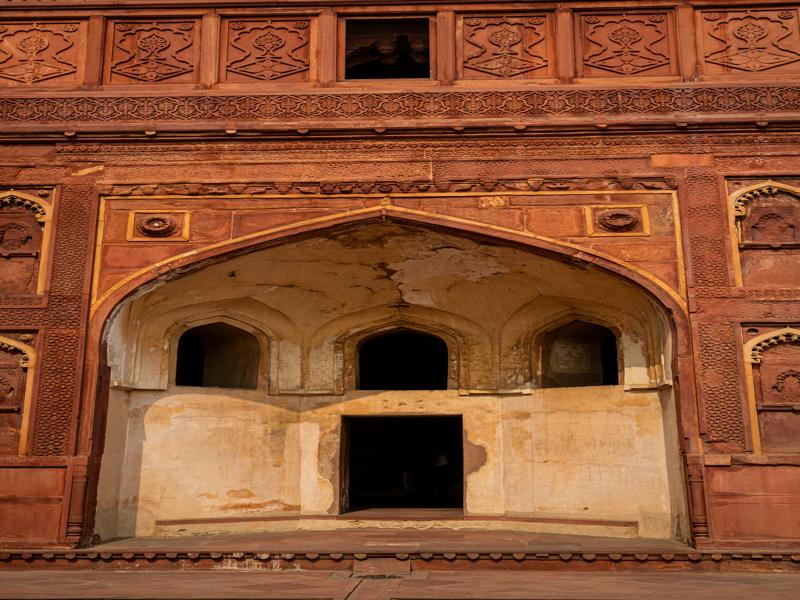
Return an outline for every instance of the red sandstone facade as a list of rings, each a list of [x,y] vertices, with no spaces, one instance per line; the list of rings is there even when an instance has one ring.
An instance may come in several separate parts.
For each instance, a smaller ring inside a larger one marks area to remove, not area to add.
[[[495,239],[615,274],[642,288],[670,313],[675,341],[673,370],[693,542],[697,547],[786,549],[800,543],[800,141],[800,7],[791,3],[691,2],[439,3],[435,4],[225,1],[8,1],[0,13],[0,374],[0,537],[5,547],[75,546],[91,540],[109,381],[104,361],[104,327],[115,306],[150,283],[216,260],[339,225],[383,218]],[[430,79],[348,80],[345,75],[345,19],[373,15],[429,20]]]

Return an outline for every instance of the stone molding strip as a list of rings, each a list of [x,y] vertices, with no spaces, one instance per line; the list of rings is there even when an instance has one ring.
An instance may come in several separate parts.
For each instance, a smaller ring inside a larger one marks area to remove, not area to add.
[[[800,553],[783,551],[754,551],[693,550],[676,552],[628,552],[474,551],[464,552],[418,551],[410,553],[370,552],[296,552],[232,551],[154,551],[126,549],[115,551],[103,551],[100,547],[82,550],[18,550],[0,551],[0,564],[9,569],[47,568],[102,569],[128,569],[135,565],[137,569],[176,567],[183,569],[250,568],[253,562],[265,563],[271,569],[323,568],[331,570],[351,570],[358,561],[377,558],[427,563],[429,569],[437,563],[444,568],[457,562],[479,562],[492,563],[495,568],[530,569],[577,568],[588,567],[590,563],[606,563],[603,569],[657,568],[661,565],[671,564],[683,570],[760,570],[771,571],[776,569],[800,571]]]
[[[232,95],[214,94],[198,95],[104,96],[99,95],[16,97],[0,97],[0,122],[8,124],[66,125],[75,123],[114,125],[146,122],[149,126],[160,123],[191,124],[208,129],[210,123],[216,123],[224,130],[232,122],[252,124],[263,129],[268,125],[315,122],[326,128],[345,123],[358,123],[373,119],[397,119],[398,126],[408,122],[443,121],[529,119],[539,117],[560,117],[564,118],[657,116],[678,120],[682,117],[736,115],[749,120],[756,118],[752,113],[800,113],[800,86],[765,86],[627,88],[603,89],[541,89],[526,91],[476,91],[280,94],[258,95]]]

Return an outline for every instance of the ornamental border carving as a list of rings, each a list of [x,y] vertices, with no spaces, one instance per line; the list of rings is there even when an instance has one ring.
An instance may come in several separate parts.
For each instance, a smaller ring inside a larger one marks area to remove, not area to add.
[[[341,120],[347,122],[390,118],[455,120],[476,119],[523,118],[553,115],[583,117],[600,115],[617,116],[636,114],[669,116],[685,114],[720,114],[764,112],[800,112],[800,86],[778,86],[678,87],[607,89],[547,89],[524,91],[480,91],[275,94],[266,95],[158,96],[103,97],[97,96],[63,97],[0,97],[0,123],[72,124],[79,123],[148,122],[257,121],[263,127],[264,122]]]
[[[677,178],[667,176],[663,177],[562,178],[494,179],[471,180],[363,181],[329,181],[226,183],[189,183],[113,185],[99,187],[99,193],[109,196],[201,196],[274,194],[283,195],[366,195],[459,193],[564,191],[599,190],[631,191],[635,190],[652,191],[673,190],[677,188]]]

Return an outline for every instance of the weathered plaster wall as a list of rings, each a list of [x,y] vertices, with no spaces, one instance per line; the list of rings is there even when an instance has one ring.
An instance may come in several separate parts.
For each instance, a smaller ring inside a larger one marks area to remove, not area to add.
[[[673,401],[668,391],[670,335],[663,314],[641,291],[600,271],[583,269],[514,248],[408,226],[387,223],[362,225],[232,258],[173,281],[129,302],[109,329],[108,346],[114,384],[98,503],[97,531],[102,537],[154,534],[158,520],[197,519],[191,531],[220,531],[220,524],[202,524],[203,519],[274,514],[311,516],[337,514],[341,415],[374,414],[463,414],[465,454],[465,513],[528,518],[525,527],[564,531],[667,537],[686,531]],[[417,327],[446,336],[456,357],[450,389],[436,392],[372,392],[351,390],[352,349],[363,332],[398,325]],[[607,324],[619,332],[624,376],[621,386],[550,389],[536,388],[537,341],[544,332],[577,317]],[[256,391],[174,386],[175,341],[187,327],[218,320],[240,326],[260,337],[262,384]],[[267,522],[249,522],[245,527],[281,526]],[[633,521],[634,527],[611,523]]]

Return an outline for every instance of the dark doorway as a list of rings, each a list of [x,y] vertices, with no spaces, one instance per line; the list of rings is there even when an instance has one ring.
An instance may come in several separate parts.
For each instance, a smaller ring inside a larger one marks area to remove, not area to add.
[[[388,417],[344,417],[342,443],[342,512],[375,508],[463,508],[463,449],[461,416],[392,416]]]
[[[438,390],[447,389],[448,375],[448,351],[446,343],[438,337],[409,330],[397,330],[363,340],[358,349],[358,369],[357,388],[364,390]]]

